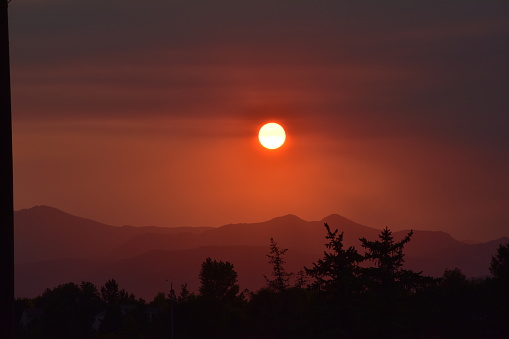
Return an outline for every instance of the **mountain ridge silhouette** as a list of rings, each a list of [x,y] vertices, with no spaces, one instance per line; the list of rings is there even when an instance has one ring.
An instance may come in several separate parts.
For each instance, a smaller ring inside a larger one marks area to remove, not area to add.
[[[188,283],[190,288],[196,290],[200,265],[206,257],[230,261],[238,271],[241,288],[257,289],[265,285],[263,275],[270,275],[271,269],[268,260],[270,238],[274,238],[281,248],[289,248],[286,255],[288,270],[296,272],[320,258],[325,250],[325,230],[322,223],[327,222],[333,230],[337,228],[344,233],[344,246],[353,246],[362,253],[359,237],[376,240],[381,230],[359,224],[337,214],[332,214],[318,221],[306,221],[294,215],[281,216],[263,222],[230,224],[219,227],[196,227],[112,226],[69,214],[53,207],[38,206],[15,212],[16,292],[17,297],[32,297],[40,294],[47,288],[71,281],[78,283],[87,280],[101,286],[108,278],[114,278],[129,291],[140,297],[150,299],[165,288],[165,281],[171,279],[177,284]],[[458,241],[446,232],[414,230],[414,235],[405,248],[406,267],[429,275],[440,276],[445,269],[460,268],[469,277],[489,275],[489,263],[499,244],[508,243],[509,239],[504,237],[483,243],[472,244]],[[409,231],[398,231],[393,234],[396,240],[401,238]]]

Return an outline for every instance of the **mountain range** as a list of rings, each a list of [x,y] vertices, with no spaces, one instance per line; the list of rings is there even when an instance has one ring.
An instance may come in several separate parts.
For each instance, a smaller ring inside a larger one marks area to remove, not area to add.
[[[376,239],[381,230],[358,224],[335,213],[319,221],[305,221],[294,215],[288,215],[257,223],[232,224],[219,227],[200,227],[112,226],[69,214],[47,205],[15,211],[15,292],[17,297],[32,297],[42,294],[44,290],[68,282],[92,281],[100,288],[109,278],[114,278],[121,288],[149,301],[159,292],[168,292],[171,282],[175,288],[187,282],[190,291],[198,291],[200,266],[206,257],[231,262],[239,276],[239,283],[242,289],[256,290],[265,284],[264,275],[270,275],[271,267],[268,262],[270,238],[274,238],[280,247],[288,249],[285,256],[287,270],[294,272],[302,270],[304,266],[309,267],[324,254],[326,240],[324,223],[344,233],[344,246],[354,246],[362,253],[359,238]],[[432,276],[441,276],[445,269],[460,268],[467,277],[479,277],[489,275],[489,263],[499,245],[509,242],[507,237],[475,244],[458,241],[445,232],[414,230],[414,234],[405,248],[405,267]],[[395,239],[401,239],[407,231],[394,232]]]

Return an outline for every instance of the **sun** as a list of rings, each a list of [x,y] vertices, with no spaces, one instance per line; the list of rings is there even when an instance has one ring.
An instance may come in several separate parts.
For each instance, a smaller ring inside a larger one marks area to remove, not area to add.
[[[262,146],[268,149],[276,149],[282,146],[286,139],[286,135],[285,131],[282,126],[276,123],[268,123],[261,127],[258,136],[259,140]]]

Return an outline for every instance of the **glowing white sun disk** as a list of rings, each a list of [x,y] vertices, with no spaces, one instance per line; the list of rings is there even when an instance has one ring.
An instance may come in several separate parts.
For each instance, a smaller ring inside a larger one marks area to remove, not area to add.
[[[261,127],[258,135],[260,143],[266,148],[271,149],[276,149],[283,145],[286,139],[286,135],[285,131],[282,126],[276,123],[268,123]]]

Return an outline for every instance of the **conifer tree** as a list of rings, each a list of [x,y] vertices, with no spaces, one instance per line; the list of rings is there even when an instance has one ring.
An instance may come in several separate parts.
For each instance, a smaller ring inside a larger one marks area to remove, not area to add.
[[[359,289],[358,279],[360,272],[359,263],[364,259],[353,246],[344,250],[343,239],[343,233],[338,233],[338,229],[332,231],[327,223],[324,224],[327,233],[326,238],[329,242],[325,246],[330,251],[324,251],[323,258],[314,263],[312,268],[305,268],[306,273],[316,280],[311,285],[311,287],[318,290],[325,291],[335,294],[345,296]]]
[[[412,230],[399,242],[394,241],[392,233],[387,226],[379,235],[379,240],[370,241],[360,237],[361,245],[367,250],[363,258],[374,263],[374,267],[364,268],[364,275],[369,282],[372,288],[398,288],[396,287],[411,289],[415,288],[420,282],[421,275],[410,270],[403,269],[404,257],[403,248],[410,240],[413,234]]]
[[[194,294],[190,292],[187,286],[188,285],[187,283],[183,283],[182,285],[181,283],[181,289],[177,299],[178,302],[184,302],[192,300],[194,298]]]
[[[270,240],[270,254],[266,255],[270,259],[269,263],[273,265],[273,269],[272,274],[273,278],[271,279],[266,276],[264,276],[266,280],[268,287],[278,292],[282,292],[290,287],[290,279],[293,274],[286,271],[284,266],[286,262],[284,260],[283,256],[287,251],[289,249],[280,249],[272,237]]]
[[[489,269],[493,277],[490,280],[490,295],[489,299],[490,311],[490,325],[495,328],[498,328],[499,333],[499,337],[509,338],[509,322],[507,321],[509,313],[509,243],[498,246],[496,254],[492,257]]]
[[[492,257],[489,269],[491,273],[495,279],[504,281],[509,283],[509,243],[503,245],[499,245],[496,255]]]

